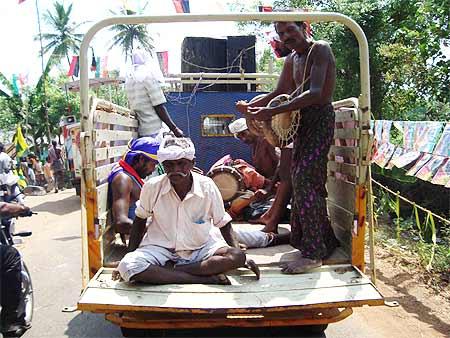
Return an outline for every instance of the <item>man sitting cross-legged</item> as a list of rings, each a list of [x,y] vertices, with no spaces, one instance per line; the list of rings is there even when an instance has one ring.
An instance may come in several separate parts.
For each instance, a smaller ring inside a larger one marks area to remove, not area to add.
[[[132,227],[128,249],[129,253],[122,259],[113,275],[113,280],[122,277],[125,281],[143,282],[151,284],[192,283],[215,284],[230,284],[223,272],[246,266],[246,256],[239,248],[232,231],[229,215],[225,212],[219,190],[211,179],[193,172],[195,149],[190,139],[169,137],[164,139],[158,151],[158,159],[164,167],[166,174],[151,179],[143,186],[136,212],[136,217]],[[211,235],[213,226],[220,228],[223,238]],[[147,218],[151,218],[147,228]]]

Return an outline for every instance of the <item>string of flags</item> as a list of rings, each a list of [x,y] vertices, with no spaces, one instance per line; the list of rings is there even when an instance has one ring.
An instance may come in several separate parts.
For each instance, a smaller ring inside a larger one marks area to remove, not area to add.
[[[405,168],[407,176],[414,176],[422,180],[450,188],[450,123],[434,121],[399,121],[378,120],[372,121],[375,141],[375,153],[371,161],[384,169],[392,169],[394,166],[398,168]],[[392,127],[396,128],[403,135],[401,147],[390,142],[390,138]]]
[[[108,60],[108,56],[100,57],[96,57],[94,51],[92,51],[92,57],[91,61],[90,70],[95,73],[95,78],[104,77],[109,77],[107,66]],[[79,77],[79,56],[72,56],[72,60],[71,60],[67,76],[72,76]]]

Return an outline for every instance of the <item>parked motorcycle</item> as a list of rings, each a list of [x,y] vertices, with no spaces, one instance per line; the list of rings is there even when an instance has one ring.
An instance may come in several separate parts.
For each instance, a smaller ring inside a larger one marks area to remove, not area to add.
[[[22,300],[20,305],[19,312],[25,314],[25,323],[30,324],[32,320],[34,303],[33,290],[32,282],[30,273],[23,259],[22,260],[22,289],[21,287]],[[15,226],[16,218],[2,218],[1,222],[0,237],[0,241],[1,245],[14,246],[14,237],[27,237],[32,235],[32,232],[30,231],[15,232]],[[36,213],[30,211],[26,213],[21,215],[20,217],[28,217]]]

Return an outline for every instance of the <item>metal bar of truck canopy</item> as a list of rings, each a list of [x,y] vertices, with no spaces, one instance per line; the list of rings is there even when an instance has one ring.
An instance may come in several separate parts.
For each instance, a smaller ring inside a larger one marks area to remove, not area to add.
[[[301,12],[279,13],[272,12],[270,13],[240,13],[218,14],[201,15],[191,14],[182,14],[163,16],[119,16],[105,19],[100,21],[95,24],[88,30],[83,39],[80,50],[80,78],[81,88],[80,92],[81,102],[81,112],[84,117],[88,114],[88,51],[89,45],[92,39],[97,32],[106,27],[116,24],[139,24],[189,22],[209,22],[232,21],[297,21],[322,22],[328,22],[332,21],[344,24],[353,32],[358,41],[360,57],[361,89],[360,106],[363,111],[370,110],[370,97],[369,56],[368,45],[366,37],[362,29],[355,21],[348,17],[339,13],[317,12]],[[86,126],[82,124],[82,131],[86,131]],[[83,118],[83,122],[87,121]]]
[[[83,238],[82,249],[82,262],[83,288],[89,280],[88,251],[87,213],[86,192],[91,199],[96,186],[92,179],[94,167],[87,150],[92,148],[92,139],[93,121],[89,118],[88,81],[88,51],[90,43],[97,32],[106,27],[117,24],[137,24],[195,22],[252,21],[264,21],[268,22],[283,21],[334,22],[340,23],[348,27],[353,33],[358,41],[360,58],[361,94],[359,100],[359,106],[362,112],[362,123],[368,125],[370,118],[370,93],[369,60],[368,42],[362,29],[355,21],[348,17],[339,13],[317,12],[300,12],[280,13],[273,12],[269,13],[238,13],[202,15],[190,14],[182,14],[158,16],[120,16],[108,18],[95,23],[86,33],[80,46],[80,76],[81,122],[82,154],[84,158],[83,165],[81,201],[82,199],[82,234]]]

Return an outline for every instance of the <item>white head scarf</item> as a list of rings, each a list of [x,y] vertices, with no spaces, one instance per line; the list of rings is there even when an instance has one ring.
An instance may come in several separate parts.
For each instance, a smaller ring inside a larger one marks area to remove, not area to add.
[[[187,159],[192,161],[195,157],[195,148],[190,138],[178,138],[171,136],[164,138],[158,150],[157,154],[158,162],[162,163],[167,160],[171,161],[172,160]]]
[[[126,79],[127,81],[134,80],[142,82],[146,79],[152,79],[162,84],[164,83],[164,77],[162,73],[158,63],[148,52],[138,49],[133,51],[131,59],[132,63],[132,68],[128,73]]]
[[[247,124],[245,118],[239,118],[228,125],[228,127],[230,131],[232,134],[236,134],[243,131],[248,129]]]

